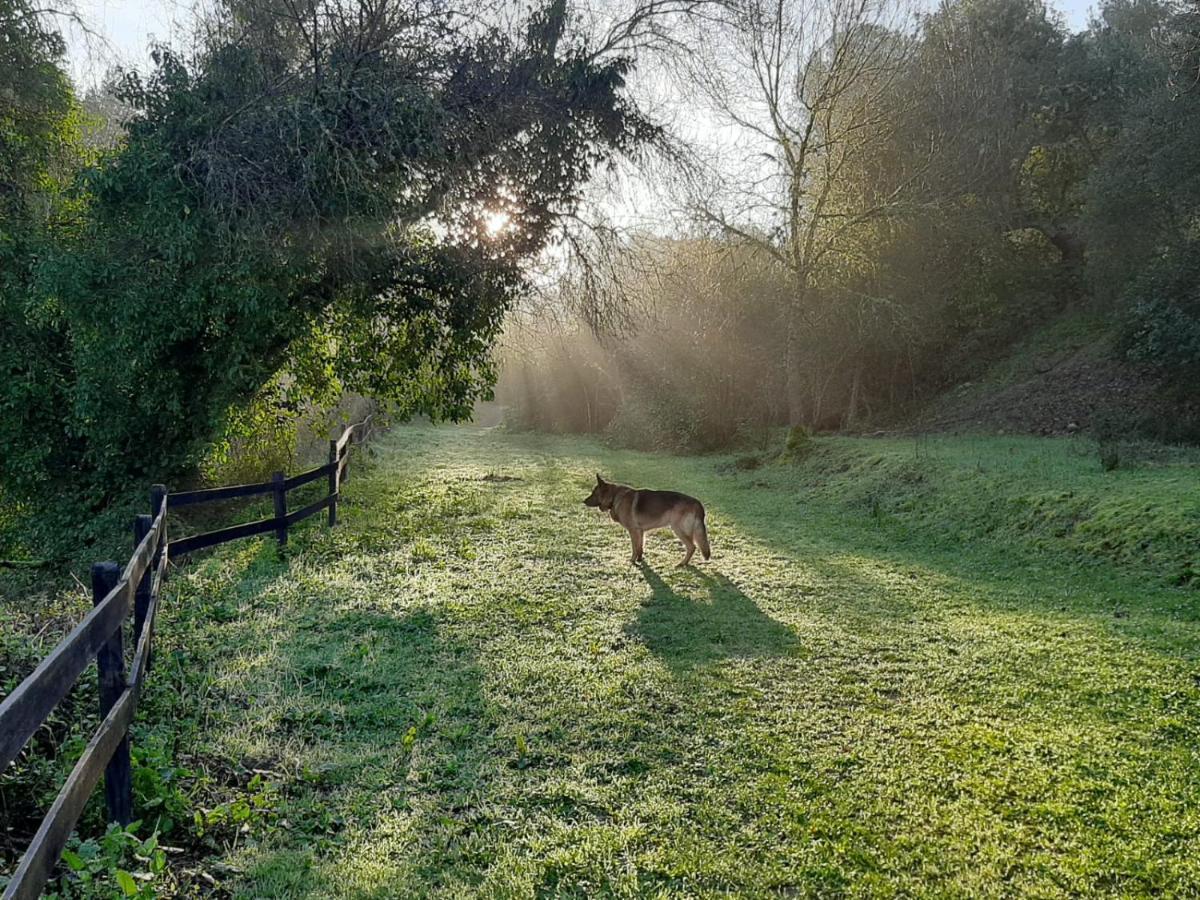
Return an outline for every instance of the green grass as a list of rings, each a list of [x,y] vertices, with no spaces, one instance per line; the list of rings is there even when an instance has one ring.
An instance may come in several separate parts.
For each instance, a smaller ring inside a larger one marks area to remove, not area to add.
[[[804,461],[739,471],[730,458],[675,458],[609,450],[583,440],[460,428],[410,427],[383,438],[372,470],[354,472],[337,529],[302,528],[282,562],[265,540],[230,546],[174,576],[159,630],[163,646],[138,728],[168,739],[195,815],[188,838],[213,855],[188,862],[240,897],[959,895],[963,897],[1200,894],[1200,594],[1193,588],[1200,518],[1200,470],[1183,464],[1108,473],[1070,442],[1032,439],[822,440]],[[626,533],[581,503],[596,470],[620,480],[693,492],[706,502],[715,559],[691,570],[672,569],[681,553],[666,532],[648,540],[646,568],[629,566]]]

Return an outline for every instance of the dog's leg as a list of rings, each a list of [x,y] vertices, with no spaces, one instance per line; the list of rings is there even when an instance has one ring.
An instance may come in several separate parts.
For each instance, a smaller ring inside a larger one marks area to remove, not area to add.
[[[704,521],[700,519],[692,536],[696,544],[700,549],[705,560],[711,559],[711,550]]]
[[[685,542],[686,551],[685,557],[676,565],[679,567],[685,567],[689,565],[695,550],[694,544],[690,539]]]
[[[683,567],[689,564],[695,550],[695,544],[691,536],[679,526],[672,526],[672,530],[683,545],[685,550],[685,556],[682,561],[677,564],[677,567]]]
[[[644,532],[637,530],[630,530],[630,534],[632,543],[632,557],[631,561],[634,565],[640,562],[643,556],[643,544]]]

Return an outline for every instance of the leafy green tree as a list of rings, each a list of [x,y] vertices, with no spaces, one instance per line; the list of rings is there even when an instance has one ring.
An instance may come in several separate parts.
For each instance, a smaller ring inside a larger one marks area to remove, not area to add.
[[[908,201],[896,207],[881,227],[866,228],[858,236],[858,265],[841,276],[842,313],[822,337],[854,375],[829,401],[849,421],[859,414],[909,403],[920,387],[936,389],[972,371],[1053,307],[1060,289],[1053,263],[1061,254],[1053,245],[1047,213],[1032,210],[1025,194],[1031,159],[1044,159],[1038,148],[1046,141],[1046,127],[1040,117],[1058,80],[1063,37],[1041,0],[967,0],[944,4],[923,19],[914,53],[885,108],[890,111],[887,141],[877,141],[846,179],[851,186],[905,184]]]
[[[60,326],[62,310],[56,298],[40,293],[35,286],[37,270],[73,206],[65,187],[82,160],[79,138],[80,115],[68,79],[61,66],[65,45],[42,8],[24,0],[0,4],[0,417],[11,426],[0,426],[5,451],[0,456],[0,500],[18,484],[39,480],[52,462],[54,435],[62,431],[66,401],[64,361],[69,354],[69,339]]]
[[[1154,0],[1115,0],[1106,4],[1090,30],[1080,38],[1088,58],[1078,72],[1091,97],[1087,125],[1095,152],[1083,190],[1081,229],[1088,249],[1088,286],[1095,301],[1110,311],[1117,306],[1122,292],[1156,253],[1168,224],[1174,191],[1168,184],[1155,185],[1156,176],[1171,175],[1153,163],[1162,139],[1171,140],[1165,125],[1174,118],[1168,85],[1170,72],[1168,56],[1154,35],[1169,25],[1169,7]]]
[[[176,475],[194,463],[228,414],[283,369],[306,395],[343,387],[392,401],[400,415],[463,417],[494,380],[490,351],[504,315],[524,287],[523,263],[543,247],[594,167],[657,137],[658,132],[624,97],[630,57],[595,47],[572,29],[564,0],[550,0],[516,28],[482,26],[465,9],[332,0],[307,4],[225,4],[209,25],[207,47],[192,61],[159,48],[151,76],[126,75],[119,96],[133,110],[125,142],[85,173],[75,188],[83,206],[38,268],[37,287],[54,316],[32,319],[16,308],[7,312],[38,339],[35,353],[10,350],[26,372],[4,384],[6,416],[0,438],[7,446],[36,429],[44,443],[39,456],[17,465],[6,454],[0,476],[8,489],[29,494],[53,477],[97,505],[127,484]],[[58,419],[46,422],[22,396],[18,381],[29,381],[52,400]],[[501,212],[509,224],[490,231],[488,221]]]
[[[7,234],[35,215],[45,192],[55,178],[63,175],[63,162],[73,136],[72,119],[75,108],[70,83],[60,65],[65,49],[61,36],[47,24],[44,11],[26,0],[12,0],[0,6],[0,225]]]
[[[1195,3],[1181,11],[1161,5],[1113,3],[1105,9],[1106,37],[1115,48],[1109,54],[1138,61],[1128,65],[1123,103],[1115,104],[1112,149],[1089,178],[1085,222],[1097,251],[1091,270],[1098,294],[1116,300],[1125,323],[1123,346],[1133,358],[1180,377],[1193,389],[1200,381],[1200,167],[1200,38],[1200,8]]]

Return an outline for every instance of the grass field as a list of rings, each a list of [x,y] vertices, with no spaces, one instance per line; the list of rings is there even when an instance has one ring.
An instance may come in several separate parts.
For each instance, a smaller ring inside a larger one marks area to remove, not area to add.
[[[337,529],[302,528],[282,562],[266,540],[230,546],[175,575],[159,629],[163,647],[134,739],[182,788],[162,801],[215,856],[193,864],[236,896],[1013,896],[1200,894],[1200,601],[1196,586],[1200,468],[1179,464],[1108,473],[1070,442],[1032,439],[826,440],[803,462],[666,457],[609,450],[588,441],[466,428],[404,427],[382,439],[372,468],[354,472]],[[597,470],[619,480],[692,492],[706,501],[715,559],[687,571],[672,568],[680,553],[667,532],[647,540],[647,566],[630,566],[625,532],[581,503]]]

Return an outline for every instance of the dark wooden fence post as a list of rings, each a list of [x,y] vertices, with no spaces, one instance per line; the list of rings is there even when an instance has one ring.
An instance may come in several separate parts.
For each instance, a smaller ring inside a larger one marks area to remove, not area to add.
[[[151,514],[152,519],[157,516],[168,494],[167,486],[160,484],[156,484],[151,487],[150,495],[151,503]],[[152,561],[153,566],[157,567],[162,554],[166,549],[168,541],[165,517],[158,542]]]
[[[122,738],[105,770],[105,790],[108,819],[126,826],[132,819],[132,779],[128,732]],[[106,717],[126,688],[126,677],[123,654],[123,624],[97,653],[97,661],[101,718]],[[94,605],[98,605],[116,585],[120,578],[120,567],[112,561],[92,565],[91,574]]]
[[[286,491],[284,486],[285,476],[283,472],[276,472],[272,475],[274,508],[276,523],[276,534],[278,543],[281,548],[287,544],[287,523],[286,519],[287,511]]]
[[[328,510],[328,524],[331,528],[337,524],[337,507],[339,486],[338,467],[338,453],[336,440],[329,440],[329,463],[331,467],[328,482],[328,489],[331,500]]]
[[[152,518],[157,516],[162,504],[163,499],[167,496],[168,491],[166,486],[161,484],[153,484],[150,490],[150,497],[151,505],[150,514]]]
[[[150,562],[136,588],[134,611],[134,627],[132,639],[133,647],[137,647],[143,632],[151,598],[153,574],[158,556],[157,550],[151,555]],[[150,531],[153,523],[152,515],[137,515],[134,521],[134,544],[135,550]],[[146,662],[147,672],[150,667],[149,657]]]

